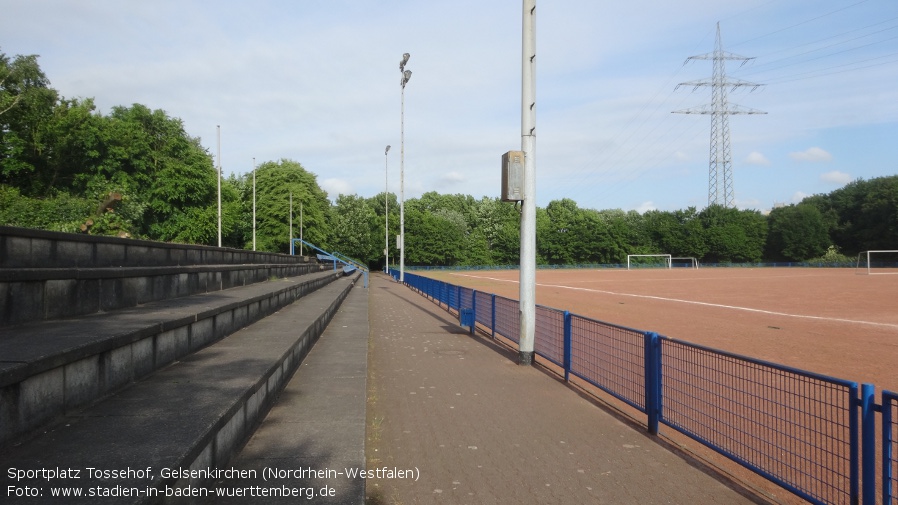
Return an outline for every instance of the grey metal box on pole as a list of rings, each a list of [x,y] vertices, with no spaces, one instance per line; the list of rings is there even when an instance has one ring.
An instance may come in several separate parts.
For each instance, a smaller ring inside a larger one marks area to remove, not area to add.
[[[505,202],[515,202],[523,200],[523,187],[524,153],[521,151],[509,151],[502,155],[502,180],[501,199]]]

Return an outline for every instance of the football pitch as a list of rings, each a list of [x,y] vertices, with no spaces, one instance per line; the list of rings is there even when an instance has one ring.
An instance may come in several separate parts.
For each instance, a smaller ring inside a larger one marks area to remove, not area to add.
[[[665,336],[771,362],[861,383],[873,383],[878,389],[898,390],[898,279],[897,275],[864,275],[852,268],[702,268],[698,269],[648,269],[644,270],[594,269],[538,270],[536,274],[536,304],[640,330],[654,331]],[[420,271],[415,273],[472,289],[517,299],[519,272],[514,270],[471,270],[467,271]]]

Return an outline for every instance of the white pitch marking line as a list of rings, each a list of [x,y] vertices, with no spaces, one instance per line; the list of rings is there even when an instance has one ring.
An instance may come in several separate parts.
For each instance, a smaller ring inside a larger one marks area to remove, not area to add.
[[[734,306],[704,302],[646,295],[614,292],[610,291],[559,285],[537,283],[538,286],[559,288],[613,295],[676,302],[688,304],[721,308],[779,316],[825,321],[858,324],[877,326],[898,329],[898,324],[883,323],[867,321],[794,314],[744,307]],[[453,275],[504,282],[518,283],[520,281],[455,273]]]

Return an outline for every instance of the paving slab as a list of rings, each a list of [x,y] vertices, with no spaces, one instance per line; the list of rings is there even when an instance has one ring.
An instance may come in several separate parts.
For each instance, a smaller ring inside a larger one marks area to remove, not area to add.
[[[597,405],[538,367],[517,365],[517,352],[492,342],[487,336],[472,336],[452,315],[420,295],[382,275],[372,275],[370,286],[369,406],[367,452],[369,469],[383,468],[382,477],[367,480],[368,501],[373,504],[734,504],[767,503],[764,499],[708,473],[638,429]],[[389,469],[408,469],[410,474],[390,473]]]
[[[232,464],[238,470],[256,470],[257,479],[224,479],[217,484],[221,494],[244,494],[233,498],[221,497],[211,499],[208,503],[294,503],[301,500],[316,504],[360,505],[364,503],[365,480],[350,473],[365,470],[365,428],[368,332],[368,291],[358,282],[343,303],[332,321],[281,394],[265,419]]]

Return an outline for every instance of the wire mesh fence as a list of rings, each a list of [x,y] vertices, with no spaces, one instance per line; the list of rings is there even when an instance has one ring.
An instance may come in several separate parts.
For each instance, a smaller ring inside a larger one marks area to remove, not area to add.
[[[569,313],[549,307],[536,306],[535,354],[565,369],[565,378],[573,374],[646,414],[649,431],[656,434],[661,423],[701,443],[813,504],[898,505],[898,394],[883,391],[881,406],[863,399],[873,397],[873,386],[865,384],[860,391],[857,383],[771,363]],[[479,324],[487,331],[518,343],[520,336],[520,309],[518,301],[493,294],[484,293],[407,273],[405,283],[452,309],[474,313],[470,325]],[[878,424],[883,428],[878,436],[872,427]]]

